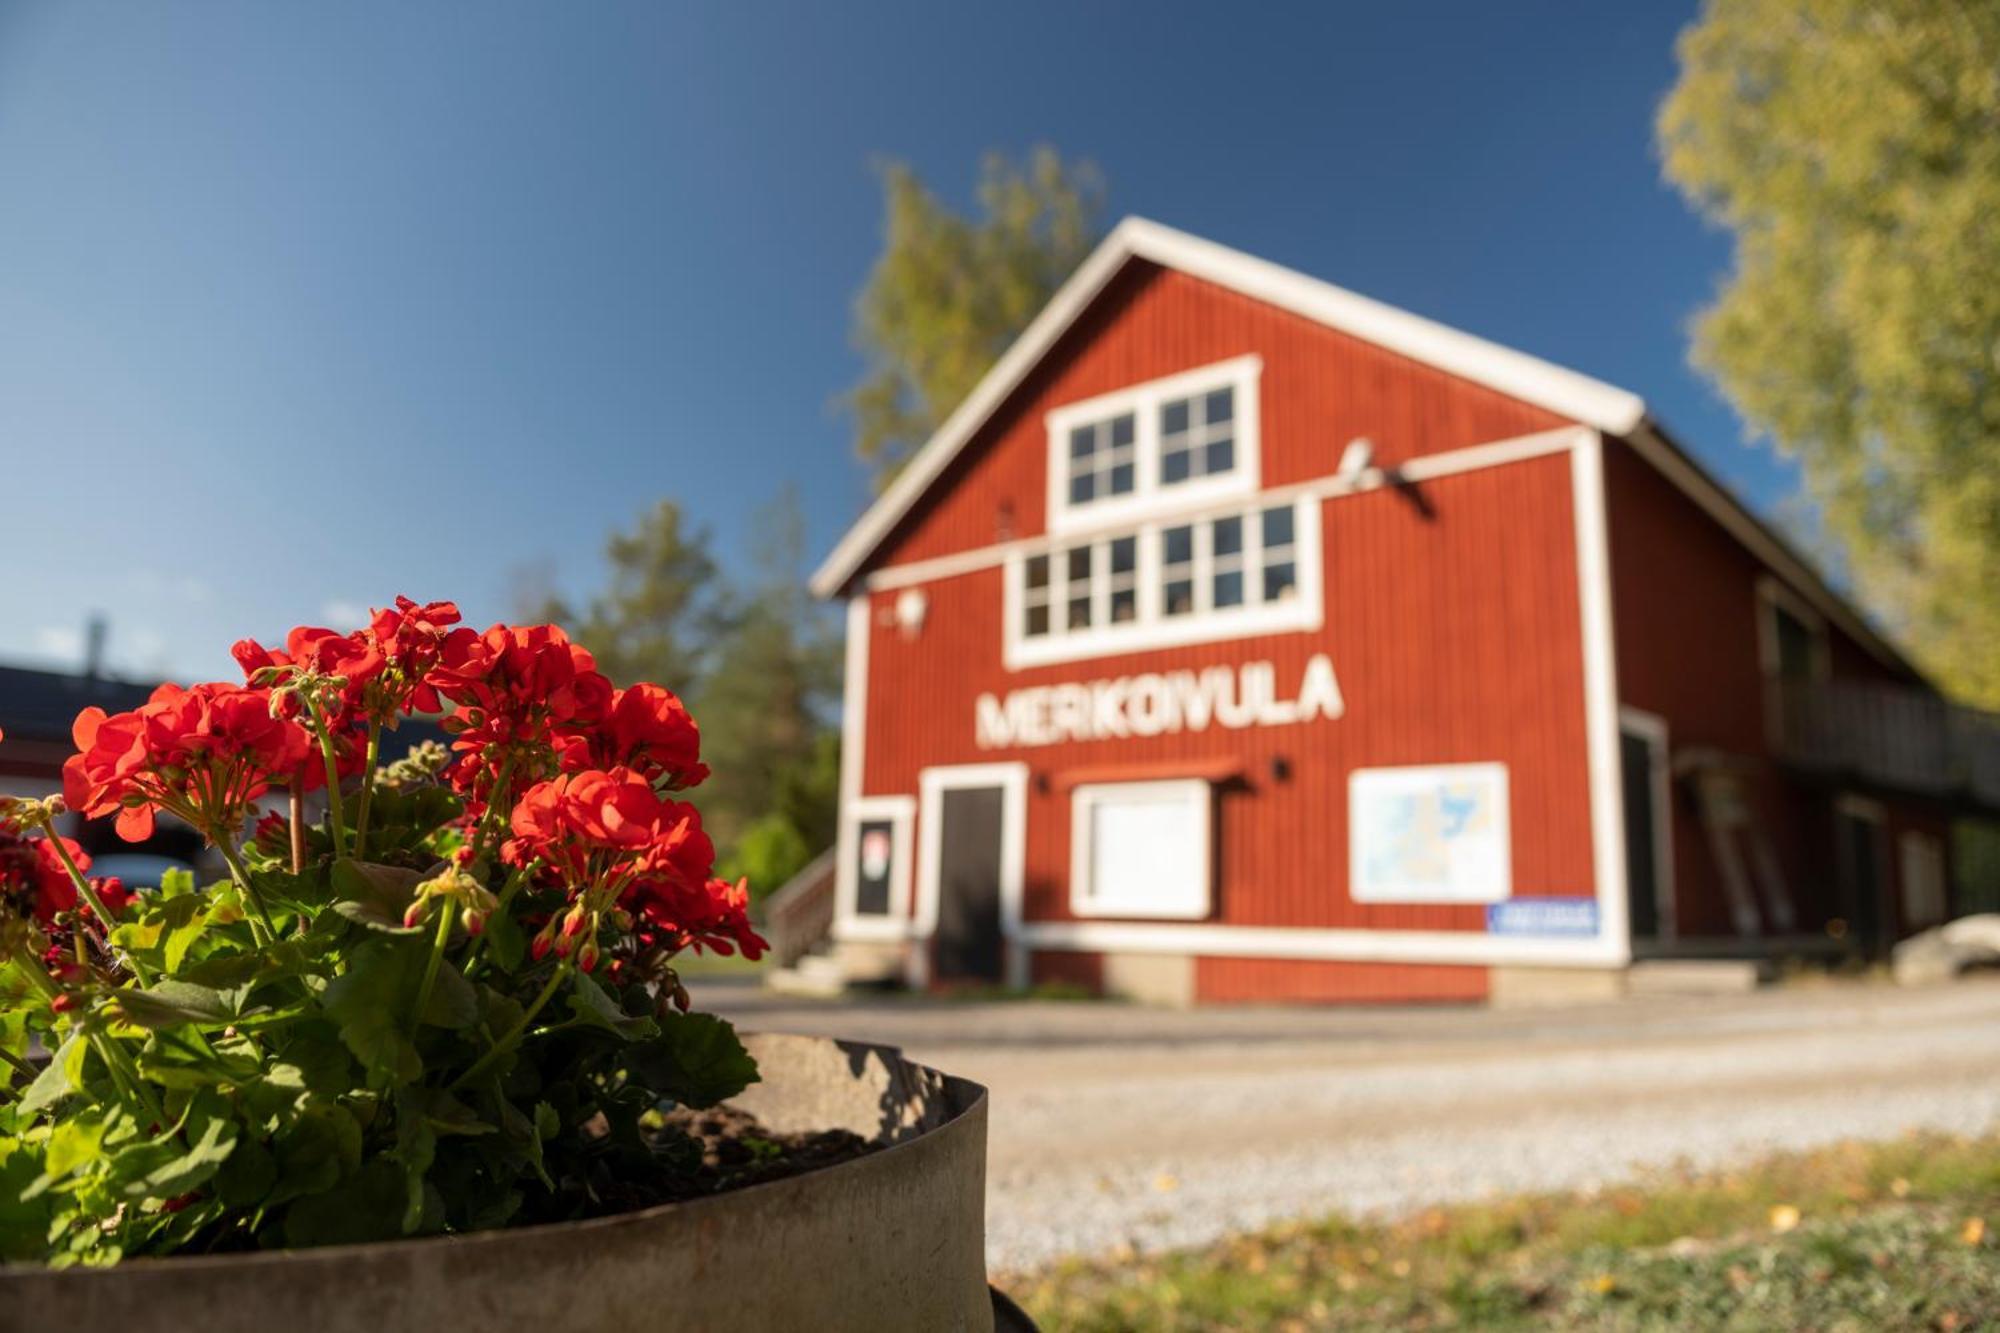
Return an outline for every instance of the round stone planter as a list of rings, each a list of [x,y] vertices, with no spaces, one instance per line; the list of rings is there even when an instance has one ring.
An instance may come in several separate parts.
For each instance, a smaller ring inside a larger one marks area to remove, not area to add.
[[[581,1222],[362,1246],[136,1261],[101,1270],[0,1269],[0,1331],[61,1330],[65,1333],[271,1333],[275,1330],[351,1333],[477,1328],[486,1333],[642,1330],[956,1331],[988,1332],[997,1326],[984,1266],[985,1088],[904,1060],[893,1048],[791,1036],[747,1036],[765,1079],[734,1101],[777,1132],[844,1127],[888,1146],[840,1165],[703,1199]],[[998,1329],[1025,1328],[1010,1311]]]

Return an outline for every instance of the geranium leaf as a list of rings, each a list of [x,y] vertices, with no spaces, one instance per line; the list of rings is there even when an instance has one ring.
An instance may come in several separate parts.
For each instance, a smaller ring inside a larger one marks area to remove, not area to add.
[[[614,1032],[629,1039],[653,1035],[656,1026],[649,1017],[628,1015],[615,998],[602,989],[590,975],[579,971],[574,974],[574,988],[568,1000],[568,1007],[580,1022]]]
[[[405,913],[415,898],[414,890],[426,877],[425,872],[343,858],[334,863],[332,874],[333,910],[343,917],[373,929],[392,934],[416,934],[422,927],[406,927],[403,922]]]
[[[80,1086],[82,1062],[88,1048],[79,1032],[70,1036],[24,1092],[19,1105],[23,1111],[31,1114],[54,1104]]]
[[[626,1053],[625,1062],[633,1077],[656,1094],[689,1107],[706,1108],[735,1095],[759,1078],[756,1062],[743,1046],[730,1023],[710,1014],[668,1014],[658,1020],[659,1035],[635,1046]]]
[[[147,989],[123,988],[113,994],[112,1003],[123,1019],[147,1028],[167,1028],[189,1023],[223,1025],[239,1015],[217,990],[185,981],[167,979],[155,983]]]
[[[410,965],[421,963],[422,951],[413,945],[385,940],[365,944],[355,951],[348,972],[330,982],[320,998],[323,1009],[338,1025],[342,1041],[369,1072],[372,1087],[394,1082],[413,1083],[422,1075],[422,1061],[399,1022],[412,1002],[415,982]]]
[[[433,988],[422,1016],[422,1021],[431,1025],[455,1030],[472,1027],[479,1019],[479,997],[477,991],[452,962],[444,959],[440,964]]]
[[[336,1103],[310,1105],[276,1140],[277,1181],[265,1203],[270,1208],[292,1199],[319,1194],[330,1189],[359,1166],[362,1149],[362,1130],[351,1113]]]
[[[198,1130],[191,1126],[187,1135],[189,1146],[161,1164],[139,1181],[128,1184],[126,1192],[131,1195],[169,1198],[184,1194],[214,1175],[235,1149],[239,1129],[233,1120],[217,1114],[202,1122]]]

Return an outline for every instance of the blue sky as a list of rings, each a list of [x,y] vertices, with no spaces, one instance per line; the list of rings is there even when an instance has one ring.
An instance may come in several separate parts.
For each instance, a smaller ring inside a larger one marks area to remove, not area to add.
[[[507,614],[514,572],[539,566],[576,594],[593,586],[604,536],[662,495],[677,497],[739,567],[759,538],[749,520],[783,478],[802,488],[815,555],[829,546],[867,498],[835,400],[860,369],[847,341],[851,301],[879,246],[880,199],[871,161],[900,157],[951,199],[967,199],[981,153],[1047,142],[1100,165],[1113,214],[1145,214],[1640,391],[1708,464],[1768,513],[1795,484],[1685,362],[1686,323],[1727,269],[1728,247],[1660,183],[1650,127],[1693,4],[787,5],[26,4],[0,0],[0,455],[6,485],[0,659],[71,662],[88,611],[110,616],[112,663],[126,671],[229,675],[228,642],[410,595],[457,598],[479,623]]]

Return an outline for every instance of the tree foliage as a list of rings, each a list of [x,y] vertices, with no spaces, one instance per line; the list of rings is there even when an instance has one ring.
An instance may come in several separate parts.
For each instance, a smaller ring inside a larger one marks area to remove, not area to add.
[[[1947,685],[1975,700],[2000,707],[2000,5],[1912,0],[1712,0],[1678,46],[1683,72],[1658,121],[1666,174],[1703,213],[1735,233],[1735,271],[1697,325],[1695,361],[1713,375],[1751,426],[1801,461],[1811,497],[1861,596]]]
[[[884,487],[971,389],[1099,239],[1104,192],[1099,174],[1088,162],[1065,164],[1055,149],[1041,145],[1020,165],[997,153],[984,160],[977,193],[979,216],[961,216],[929,191],[905,164],[890,163],[882,169],[885,208],[884,247],[856,303],[853,340],[868,359],[867,373],[848,398],[856,422],[856,450],[880,489]]]
[[[575,635],[614,681],[656,680],[683,696],[702,719],[702,756],[715,772],[693,796],[720,851],[724,874],[748,876],[759,895],[776,888],[833,841],[838,743],[829,718],[839,687],[839,648],[827,613],[806,593],[804,518],[796,491],[788,487],[752,517],[753,553],[748,577],[734,581],[721,571],[706,531],[689,528],[673,501],[662,500],[629,532],[614,532],[606,543],[607,587],[580,617],[544,587],[546,574],[528,570],[527,609],[539,618],[576,623]]]

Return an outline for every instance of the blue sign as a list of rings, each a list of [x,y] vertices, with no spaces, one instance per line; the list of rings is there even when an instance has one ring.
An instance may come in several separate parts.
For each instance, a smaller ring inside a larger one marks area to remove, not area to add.
[[[1487,906],[1487,929],[1490,934],[1524,936],[1594,937],[1600,932],[1598,906],[1595,899],[1575,897],[1523,897],[1493,903]]]

